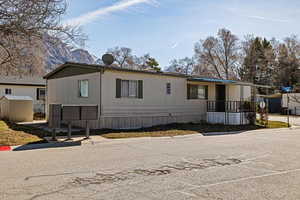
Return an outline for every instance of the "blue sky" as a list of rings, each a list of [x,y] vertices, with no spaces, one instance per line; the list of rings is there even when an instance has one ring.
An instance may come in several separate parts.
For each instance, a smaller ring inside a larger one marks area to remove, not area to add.
[[[159,61],[161,67],[167,66],[170,60],[176,58],[181,58],[193,55],[193,49],[195,42],[208,36],[215,35],[220,28],[225,28],[229,29],[241,39],[247,34],[252,34],[269,38],[275,37],[281,39],[292,34],[298,35],[300,30],[299,22],[300,18],[300,0],[248,0],[68,0],[69,5],[67,14],[64,18],[64,23],[81,25],[84,32],[90,37],[85,48],[98,57],[105,53],[107,49],[117,46],[124,46],[132,48],[134,54],[139,55],[149,53]]]

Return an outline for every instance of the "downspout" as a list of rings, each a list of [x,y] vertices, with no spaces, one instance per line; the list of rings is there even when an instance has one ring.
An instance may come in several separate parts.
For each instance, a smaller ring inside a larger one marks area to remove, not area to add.
[[[244,99],[244,86],[243,85],[239,85],[240,89],[240,101],[239,105],[242,105],[244,102],[243,103]],[[244,113],[239,107],[240,119],[240,125],[243,125],[244,123]]]
[[[228,106],[229,98],[229,84],[225,84],[225,95],[226,93],[225,98],[226,96],[225,100],[224,105],[225,103],[225,111],[224,115],[225,119],[225,125],[228,125],[229,123],[229,115],[227,107]]]
[[[102,74],[103,72],[101,68],[100,73],[100,84],[99,99],[99,105],[98,112],[99,110],[98,117],[99,121],[101,121],[102,109]]]
[[[45,103],[45,107],[46,121],[48,122],[49,116],[49,112],[48,109],[49,111],[48,104],[49,100],[48,99],[48,79],[46,79],[46,96]]]

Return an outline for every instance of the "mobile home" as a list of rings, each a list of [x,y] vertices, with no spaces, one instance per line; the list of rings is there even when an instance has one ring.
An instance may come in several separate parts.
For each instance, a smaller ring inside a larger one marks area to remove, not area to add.
[[[246,116],[248,111],[243,106],[245,102],[251,102],[252,88],[252,84],[238,81],[215,79],[183,75],[176,73],[171,73],[152,71],[145,71],[126,69],[96,65],[91,65],[75,63],[65,63],[44,77],[47,81],[47,109],[50,104],[73,105],[98,105],[98,120],[93,120],[90,124],[91,128],[98,129],[106,128],[117,129],[137,128],[174,123],[182,123],[206,121],[212,123],[245,124],[249,123]],[[85,121],[73,121],[74,125],[85,127]]]

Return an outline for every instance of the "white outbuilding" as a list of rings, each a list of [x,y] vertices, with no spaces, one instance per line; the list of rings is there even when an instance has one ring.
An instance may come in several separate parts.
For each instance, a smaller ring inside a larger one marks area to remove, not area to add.
[[[28,122],[33,121],[33,100],[31,97],[27,96],[20,96],[4,95],[0,100],[0,115],[1,119],[5,119],[14,122]]]

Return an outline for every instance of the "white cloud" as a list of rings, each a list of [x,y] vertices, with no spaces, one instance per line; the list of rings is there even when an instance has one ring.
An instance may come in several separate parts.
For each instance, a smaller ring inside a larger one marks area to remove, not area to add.
[[[289,22],[289,20],[284,19],[280,19],[268,18],[260,16],[246,16],[246,17],[254,19],[268,21],[279,22],[286,23],[284,22]]]
[[[175,49],[179,44],[179,42],[174,43],[171,47],[173,49]]]
[[[266,13],[264,10],[261,10],[254,7],[248,7],[241,6],[237,7],[225,7],[224,9],[229,12],[235,15],[252,19],[264,21],[275,22],[284,23],[291,22],[291,20],[289,19],[282,19],[282,13],[284,13],[286,17],[288,12],[289,11],[284,11],[278,15],[280,11],[275,10],[275,12],[271,10]]]
[[[128,9],[130,7],[140,4],[150,4],[154,6],[158,6],[158,3],[155,1],[157,0],[123,0],[111,6],[97,9],[97,10],[90,12],[87,13],[75,18],[70,19],[65,22],[65,24],[70,25],[83,25],[91,22],[95,20],[101,16],[106,15],[113,13],[117,11],[120,11]]]

